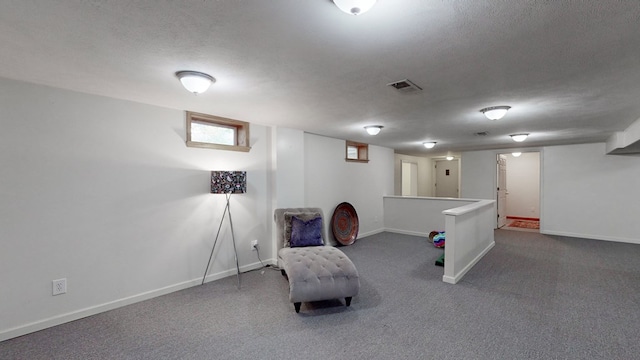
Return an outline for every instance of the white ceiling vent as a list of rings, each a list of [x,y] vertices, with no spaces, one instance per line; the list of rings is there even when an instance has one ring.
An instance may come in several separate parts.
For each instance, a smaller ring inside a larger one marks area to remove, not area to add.
[[[400,92],[406,94],[418,92],[423,90],[419,86],[413,83],[409,80],[408,79],[405,79],[398,81],[387,84],[387,85],[392,87],[399,91]]]

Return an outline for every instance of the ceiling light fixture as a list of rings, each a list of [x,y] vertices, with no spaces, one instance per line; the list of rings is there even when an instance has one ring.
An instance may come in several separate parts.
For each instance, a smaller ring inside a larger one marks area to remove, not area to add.
[[[436,144],[436,142],[424,142],[423,144],[425,148],[430,149],[434,148]]]
[[[494,107],[489,107],[481,109],[480,112],[481,112],[490,120],[498,120],[504,117],[509,109],[512,107],[508,106],[492,106]]]
[[[446,156],[446,160],[450,161],[454,159],[454,157],[452,156]]]
[[[522,155],[522,153],[520,152],[513,152],[512,155],[514,157],[518,157]]]
[[[525,133],[521,134],[514,134],[510,135],[512,139],[516,142],[521,142],[525,141],[529,134]]]
[[[205,92],[211,85],[211,84],[215,83],[216,79],[209,75],[201,72],[193,71],[179,71],[175,73],[178,78],[184,87],[189,91],[195,94],[199,94]]]
[[[352,15],[360,15],[370,10],[375,4],[377,0],[333,0],[334,4],[341,10],[346,13]]]
[[[375,135],[379,134],[383,126],[378,125],[374,125],[372,126],[366,126],[364,127],[368,134],[371,135]]]

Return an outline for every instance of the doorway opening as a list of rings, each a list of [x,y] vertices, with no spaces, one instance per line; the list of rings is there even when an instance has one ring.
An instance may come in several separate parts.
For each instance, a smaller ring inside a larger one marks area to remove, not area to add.
[[[416,163],[402,161],[402,187],[401,192],[402,196],[418,196],[418,164]]]
[[[526,152],[522,153],[497,154],[497,191],[496,195],[497,205],[497,228],[515,230],[539,232],[540,224],[540,152]]]

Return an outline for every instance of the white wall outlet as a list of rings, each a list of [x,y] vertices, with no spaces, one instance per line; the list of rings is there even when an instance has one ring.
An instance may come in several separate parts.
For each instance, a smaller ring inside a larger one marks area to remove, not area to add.
[[[258,240],[252,240],[251,243],[251,250],[256,250],[258,246]]]
[[[67,280],[68,279],[64,278],[63,279],[53,280],[52,283],[52,295],[54,296],[62,294],[65,294],[67,291]]]

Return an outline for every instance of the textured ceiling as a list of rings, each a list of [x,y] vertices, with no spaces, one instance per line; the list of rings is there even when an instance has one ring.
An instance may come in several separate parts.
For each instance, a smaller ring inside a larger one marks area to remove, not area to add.
[[[0,76],[72,90],[233,118],[260,124],[290,127],[313,133],[389,147],[401,153],[430,155],[443,152],[603,141],[614,131],[622,131],[640,116],[640,4],[634,0],[607,1],[423,0],[382,0],[368,13],[355,17],[341,12],[328,0],[182,0],[111,0],[3,0],[0,5]],[[217,78],[217,83],[206,93],[195,96],[184,90],[173,74],[179,70],[203,71]],[[489,122],[478,110],[493,105],[512,105],[505,119]],[[421,93],[402,94],[385,84],[407,78],[424,89]],[[524,131],[532,134],[524,144],[515,144],[507,135]],[[362,126],[373,124],[384,125],[383,131],[375,137],[367,136]],[[434,150],[425,150],[420,143],[431,140],[439,142]],[[488,131],[488,136],[474,136],[474,132]]]

